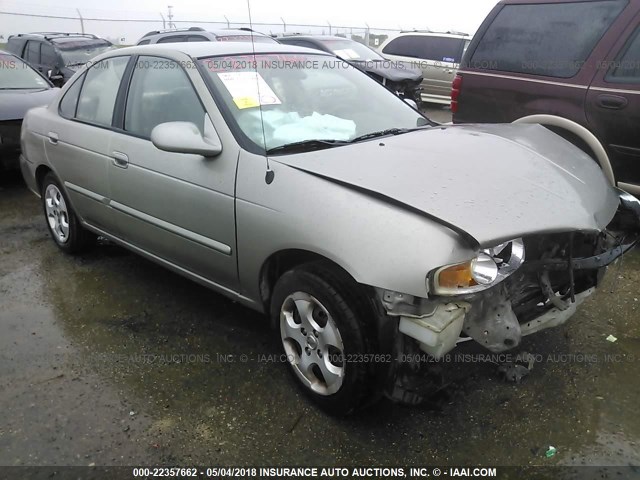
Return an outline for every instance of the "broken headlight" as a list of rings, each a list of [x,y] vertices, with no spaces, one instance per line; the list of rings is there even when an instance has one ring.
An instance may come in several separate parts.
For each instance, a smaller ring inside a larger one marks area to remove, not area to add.
[[[430,292],[437,295],[459,295],[475,293],[491,287],[501,282],[517,270],[525,260],[523,239],[515,239],[492,248],[486,249],[478,253],[476,257],[462,263],[440,267],[429,274]]]

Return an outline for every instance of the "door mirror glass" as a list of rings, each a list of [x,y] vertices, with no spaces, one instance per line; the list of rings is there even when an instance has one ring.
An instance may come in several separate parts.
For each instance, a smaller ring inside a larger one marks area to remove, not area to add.
[[[207,157],[213,157],[219,155],[222,150],[222,146],[215,132],[207,132],[207,138],[203,137],[198,127],[194,123],[188,122],[177,121],[173,122],[168,122],[157,125],[151,132],[151,141],[158,149],[169,152],[201,155]]]
[[[405,98],[404,101],[406,103],[413,108],[417,110],[418,110],[418,106],[416,102],[413,99]]]

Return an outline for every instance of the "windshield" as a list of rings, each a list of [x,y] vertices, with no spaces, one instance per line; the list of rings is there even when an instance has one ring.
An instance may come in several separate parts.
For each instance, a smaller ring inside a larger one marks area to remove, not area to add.
[[[11,55],[0,54],[0,90],[15,89],[46,89],[50,88],[49,84],[34,70],[27,64],[20,59]]]
[[[60,49],[65,66],[83,65],[98,55],[114,48],[110,43],[103,41],[94,41],[92,42],[73,40],[74,41],[56,42],[56,46]]]
[[[253,146],[252,150],[271,150],[291,143],[315,140],[347,142],[368,134],[394,129],[412,129],[429,123],[424,117],[376,81],[345,62],[325,55],[301,54],[260,54],[254,55],[204,58],[199,61],[213,85],[214,95],[225,104],[229,123],[237,125]]]
[[[319,41],[336,55],[345,60],[367,61],[374,60],[384,60],[384,58],[374,51],[366,46],[355,41],[346,39],[323,39]]]

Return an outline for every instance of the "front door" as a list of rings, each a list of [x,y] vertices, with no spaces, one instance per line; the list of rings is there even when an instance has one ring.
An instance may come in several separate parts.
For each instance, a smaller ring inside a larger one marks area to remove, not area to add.
[[[234,189],[238,150],[229,147],[215,158],[206,158],[200,155],[165,152],[156,148],[150,140],[152,129],[161,123],[177,121],[194,123],[205,137],[215,129],[186,71],[176,61],[150,56],[140,56],[137,61],[132,75],[121,128],[114,134],[111,146],[110,182],[112,199],[111,204],[118,223],[120,235],[124,240],[152,254],[219,284],[233,289],[238,285],[235,245]]]

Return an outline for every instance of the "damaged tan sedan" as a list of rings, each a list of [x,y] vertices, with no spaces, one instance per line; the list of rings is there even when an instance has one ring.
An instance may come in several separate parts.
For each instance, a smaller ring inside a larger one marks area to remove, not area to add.
[[[494,352],[516,348],[523,336],[564,323],[598,285],[607,266],[635,244],[640,223],[640,202],[609,183],[594,159],[539,125],[443,126],[433,123],[368,76],[332,56],[304,48],[279,45],[210,42],[132,47],[105,53],[75,75],[50,107],[31,110],[23,121],[21,169],[28,186],[41,197],[45,220],[58,247],[71,254],[82,250],[100,235],[250,307],[270,315],[295,381],[319,405],[335,414],[345,414],[385,394],[395,400],[416,403],[422,398],[421,365],[402,360],[421,351],[439,359],[467,336]]]

